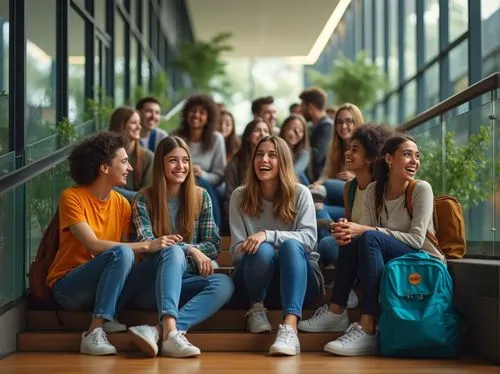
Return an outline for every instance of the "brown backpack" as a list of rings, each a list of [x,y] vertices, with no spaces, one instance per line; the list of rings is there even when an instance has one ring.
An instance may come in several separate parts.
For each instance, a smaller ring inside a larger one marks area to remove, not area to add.
[[[462,208],[458,200],[454,197],[445,195],[434,198],[433,222],[436,234],[428,232],[427,236],[440,250],[447,258],[463,258],[466,252],[466,244],[464,218]],[[409,184],[406,191],[405,198],[406,206],[411,218],[413,217],[412,194],[418,180],[412,180]]]
[[[30,306],[35,309],[56,309],[58,305],[49,287],[47,286],[46,281],[48,275],[48,271],[55,257],[59,247],[59,211],[57,209],[55,214],[45,231],[38,248],[36,258],[31,264],[29,272],[29,294]]]

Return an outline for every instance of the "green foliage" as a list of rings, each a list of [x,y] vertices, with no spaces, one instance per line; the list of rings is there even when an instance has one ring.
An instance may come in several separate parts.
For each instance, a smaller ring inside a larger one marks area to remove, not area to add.
[[[467,143],[460,145],[456,144],[454,132],[447,132],[445,136],[445,159],[442,171],[441,166],[443,151],[440,141],[431,139],[421,142],[422,160],[419,175],[431,184],[436,196],[445,194],[454,196],[459,199],[464,209],[476,206],[489,198],[492,190],[492,180],[495,176],[491,175],[492,161],[486,156],[491,144],[491,128],[487,125],[482,125],[478,132],[469,136]],[[496,162],[496,169],[497,179],[500,172],[500,163]],[[442,182],[442,172],[445,177],[445,187]]]
[[[102,89],[98,89],[98,97],[101,99],[87,99],[86,104],[87,104],[86,115],[86,120],[95,120],[99,124],[99,128],[103,128],[108,126],[109,120],[115,108],[114,105],[113,98],[109,97]]]
[[[67,118],[63,118],[63,119],[57,126],[57,130],[59,137],[59,141],[61,146],[65,146],[77,140],[77,133],[75,127]]]
[[[326,90],[333,92],[336,104],[340,105],[348,102],[356,105],[362,110],[370,108],[375,102],[379,93],[384,90],[387,84],[383,73],[379,67],[371,62],[365,52],[362,51],[357,54],[356,59],[352,61],[343,56],[334,62],[331,73],[325,75],[313,70],[308,73],[312,82]]]
[[[168,93],[168,80],[167,76],[163,70],[161,70],[154,76],[151,83],[152,88],[149,93],[143,86],[139,86],[135,87],[133,94],[133,102],[129,103],[130,106],[135,107],[136,102],[140,99],[147,96],[152,96],[158,99],[162,108],[164,109],[170,106],[171,102],[167,95]]]
[[[198,91],[208,93],[214,92],[223,93],[227,87],[228,83],[226,76],[226,64],[222,58],[222,53],[232,51],[233,47],[227,43],[231,37],[231,33],[220,33],[207,41],[193,41],[191,42],[185,41],[181,43],[178,56],[172,63],[174,67],[178,68],[190,76],[194,88]]]
[[[179,127],[180,123],[180,118],[181,114],[180,111],[168,119],[162,118],[159,123],[158,127],[165,130],[166,131],[170,134],[173,131]]]

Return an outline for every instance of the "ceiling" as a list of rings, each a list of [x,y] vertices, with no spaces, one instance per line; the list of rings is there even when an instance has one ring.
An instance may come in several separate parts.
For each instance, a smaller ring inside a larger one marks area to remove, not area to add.
[[[334,11],[338,4],[347,3],[346,7],[350,1],[337,0],[194,0],[186,0],[187,7],[195,38],[203,40],[207,40],[220,32],[232,32],[231,44],[235,47],[233,51],[228,53],[226,57],[283,57],[294,58],[309,63],[314,63],[332,33],[335,26],[331,25]],[[322,38],[324,42],[311,51],[313,46],[328,22],[331,24],[329,30],[325,30],[327,35]],[[339,20],[345,8],[341,12]],[[341,10],[337,9],[336,14]]]

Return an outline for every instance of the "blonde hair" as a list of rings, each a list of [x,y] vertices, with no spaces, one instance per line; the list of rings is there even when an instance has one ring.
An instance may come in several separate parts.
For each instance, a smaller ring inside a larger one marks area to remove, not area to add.
[[[332,140],[328,147],[328,151],[325,165],[322,173],[322,177],[329,178],[336,178],[337,174],[344,169],[345,158],[346,144],[339,136],[336,127],[336,122],[341,111],[346,110],[353,116],[354,122],[354,129],[364,123],[364,118],[360,110],[355,104],[345,103],[337,109],[335,114]]]
[[[282,125],[280,130],[279,137],[284,139],[285,133],[289,127],[290,127],[294,120],[298,120],[302,126],[303,136],[302,140],[292,149],[290,145],[293,155],[295,162],[300,152],[304,149],[309,150],[308,130],[306,121],[302,115],[296,114],[292,114],[285,119]]]
[[[164,160],[166,155],[176,148],[179,147],[185,150],[188,156],[189,162],[189,170],[185,181],[181,184],[179,198],[179,212],[177,216],[177,222],[178,233],[181,234],[185,242],[191,242],[193,238],[195,222],[197,220],[201,210],[201,198],[202,190],[195,185],[195,179],[192,170],[192,164],[190,151],[186,143],[182,138],[175,136],[168,136],[159,143],[156,149],[153,164],[153,172],[152,185],[143,190],[148,202],[153,231],[155,237],[173,234],[173,228],[168,208],[168,189],[164,173]]]
[[[255,171],[254,162],[256,154],[260,147],[264,142],[270,142],[274,144],[278,160],[278,179],[279,177],[278,189],[273,200],[273,214],[287,223],[291,222],[295,219],[297,211],[295,203],[297,178],[293,166],[293,157],[290,149],[287,143],[282,139],[276,136],[269,136],[261,139],[257,144],[252,154],[251,163],[248,167],[240,207],[243,212],[251,217],[259,216],[262,211],[262,192],[261,183]]]
[[[109,130],[117,133],[124,134],[125,130],[125,126],[135,112],[138,114],[141,122],[141,116],[138,110],[130,107],[118,107],[112,114],[110,118],[109,125]],[[133,155],[134,157],[133,172],[133,181],[134,189],[138,190],[141,186],[142,179],[143,173],[143,166],[144,150],[139,140],[135,140],[134,143]],[[127,138],[127,144],[130,142]]]

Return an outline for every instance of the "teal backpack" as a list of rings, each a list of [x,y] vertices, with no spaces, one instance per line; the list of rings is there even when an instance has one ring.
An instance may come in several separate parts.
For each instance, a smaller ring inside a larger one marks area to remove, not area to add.
[[[453,304],[453,282],[445,264],[440,260],[431,256],[425,252],[415,252],[393,259],[387,263],[383,271],[380,283],[380,297],[381,315],[379,321],[379,346],[381,355],[404,357],[453,357],[459,355],[460,321]]]

